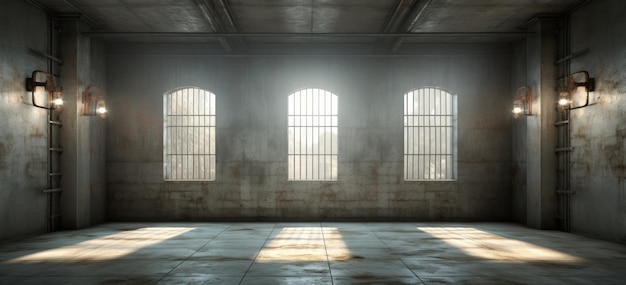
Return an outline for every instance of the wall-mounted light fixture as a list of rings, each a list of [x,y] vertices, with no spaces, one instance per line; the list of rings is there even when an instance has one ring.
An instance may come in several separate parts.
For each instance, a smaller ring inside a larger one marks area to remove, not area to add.
[[[590,105],[590,92],[595,91],[595,79],[589,77],[588,71],[579,71],[568,75],[566,88],[560,92],[558,104],[563,108],[571,110],[585,107]]]
[[[33,71],[32,77],[26,79],[26,90],[31,92],[31,97],[33,106],[50,110],[56,109],[62,106],[63,102],[61,94],[61,88],[57,86],[54,75],[41,71]],[[47,95],[43,96],[39,95],[40,88],[37,87],[43,87],[43,91]]]
[[[104,92],[100,87],[95,85],[91,85],[86,88],[83,93],[83,115],[89,116],[93,116],[97,115],[105,119],[107,111],[104,98]]]
[[[514,96],[514,103],[513,112],[515,117],[520,116],[518,115],[522,113],[527,116],[532,115],[532,90],[526,86],[522,86],[517,89]]]

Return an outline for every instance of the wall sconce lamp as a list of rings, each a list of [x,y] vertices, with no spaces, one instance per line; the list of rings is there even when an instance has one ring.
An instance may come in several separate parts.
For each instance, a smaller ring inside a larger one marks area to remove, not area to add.
[[[83,115],[88,116],[93,116],[97,115],[105,119],[107,111],[104,98],[104,92],[99,86],[91,85],[86,88],[83,93]]]
[[[63,102],[61,94],[61,88],[56,86],[55,77],[51,74],[46,72],[40,71],[33,71],[32,77],[26,79],[26,90],[31,92],[31,97],[33,106],[40,108],[51,110],[57,109],[63,105]],[[45,102],[39,102],[42,100],[41,96],[36,95],[39,88],[36,87],[42,87],[46,93],[45,99],[46,98]]]
[[[532,90],[526,86],[522,86],[517,89],[515,93],[514,107],[512,111],[516,119],[520,112],[527,116],[532,115]]]
[[[595,79],[589,77],[588,71],[578,71],[567,76],[567,86],[559,94],[559,99],[558,103],[560,107],[569,110],[582,108],[590,105],[590,94],[588,93],[595,91]]]

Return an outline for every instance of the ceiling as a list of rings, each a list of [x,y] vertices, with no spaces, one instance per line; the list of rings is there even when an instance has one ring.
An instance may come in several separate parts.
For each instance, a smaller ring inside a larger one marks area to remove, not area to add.
[[[458,43],[509,42],[525,35],[521,27],[536,15],[562,14],[587,1],[575,0],[97,0],[25,0],[40,7],[57,16],[79,16],[92,27],[90,34],[110,42],[211,44],[221,47],[223,53],[238,53],[271,47],[310,48],[358,48],[393,53],[410,44],[451,42]]]

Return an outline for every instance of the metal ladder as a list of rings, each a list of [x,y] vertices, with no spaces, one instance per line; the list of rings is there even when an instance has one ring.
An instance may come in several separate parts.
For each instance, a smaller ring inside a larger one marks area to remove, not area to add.
[[[557,136],[557,146],[555,150],[557,157],[557,164],[556,168],[557,182],[555,193],[557,196],[557,214],[556,218],[561,230],[567,232],[571,232],[571,196],[575,193],[571,190],[570,179],[571,171],[570,160],[572,150],[570,133],[571,129],[571,120],[569,108],[562,108],[556,105],[557,118],[555,124]],[[557,100],[562,88],[566,85],[567,77],[570,72],[570,60],[575,56],[570,53],[570,38],[569,21],[568,17],[564,17],[561,22],[559,33],[559,54],[561,58],[555,62],[559,76],[557,80]]]
[[[54,109],[50,109],[48,117],[48,185],[47,189],[42,190],[43,193],[47,195],[47,231],[50,232],[58,230],[60,223],[60,196],[62,191],[61,184],[61,179],[60,158],[64,148],[59,147],[60,129],[64,124],[59,119]]]

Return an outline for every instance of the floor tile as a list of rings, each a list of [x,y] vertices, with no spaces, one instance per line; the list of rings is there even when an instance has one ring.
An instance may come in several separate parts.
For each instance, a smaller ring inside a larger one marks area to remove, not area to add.
[[[82,230],[54,232],[18,241],[0,244],[0,284],[304,284],[595,284],[623,284],[626,279],[626,246],[568,233],[553,231],[540,231],[513,224],[489,223],[109,223]]]
[[[234,277],[212,276],[168,276],[160,280],[157,284],[160,285],[185,285],[189,284],[218,285],[236,285],[240,284],[241,277]]]
[[[178,267],[168,274],[168,276],[175,276],[179,277],[184,276],[198,277],[213,276],[228,276],[230,277],[243,276],[253,262],[249,260],[188,260],[181,263]]]
[[[265,277],[247,276],[242,280],[241,285],[294,285],[298,284],[307,285],[332,285],[333,283],[331,277],[311,277],[307,276],[301,277]]]
[[[333,285],[351,285],[356,284],[379,285],[420,285],[424,284],[419,278],[413,277],[406,277],[398,276],[400,277],[388,276],[378,276],[360,275],[362,276],[346,277],[337,277],[333,278]]]
[[[336,261],[338,262],[331,261],[330,264],[331,270],[333,277],[338,276],[361,276],[384,277],[388,276],[411,277],[415,276],[412,271],[407,268],[400,260],[376,260],[372,261],[362,260],[351,260],[349,261]]]
[[[304,276],[319,277],[319,276],[326,277],[330,277],[328,262],[300,262],[278,263],[267,263],[255,262],[250,268],[245,277],[300,277]]]

